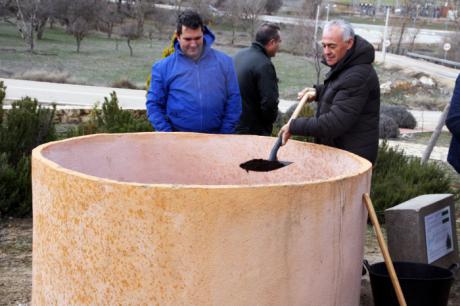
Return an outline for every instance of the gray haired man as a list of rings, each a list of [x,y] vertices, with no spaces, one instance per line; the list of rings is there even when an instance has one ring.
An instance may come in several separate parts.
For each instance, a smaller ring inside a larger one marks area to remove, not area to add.
[[[372,45],[361,37],[355,34],[351,25],[343,20],[332,20],[324,26],[321,44],[323,49],[323,63],[332,69],[327,73],[323,84],[312,88],[306,88],[298,94],[301,98],[306,92],[313,91],[310,100],[318,100],[318,106],[316,116],[312,118],[300,118],[292,120],[281,129],[284,145],[291,135],[313,136],[318,143],[346,150],[361,156],[374,163],[377,157],[379,129],[380,89],[378,77],[372,65],[375,55],[375,51]]]

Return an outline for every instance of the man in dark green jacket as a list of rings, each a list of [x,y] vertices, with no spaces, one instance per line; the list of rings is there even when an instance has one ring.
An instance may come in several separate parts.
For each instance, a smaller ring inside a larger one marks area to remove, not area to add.
[[[265,135],[271,135],[273,126],[278,113],[278,80],[276,74],[275,68],[271,61],[271,57],[274,57],[279,49],[281,41],[280,34],[280,28],[276,25],[269,23],[264,23],[257,29],[255,40],[250,47],[242,50],[237,53],[234,58],[235,66],[242,99],[242,111],[239,122],[236,128],[237,133],[242,134]]]
[[[291,135],[313,136],[318,143],[349,151],[367,159],[374,164],[376,159],[378,148],[380,96],[380,89],[378,77],[372,65],[375,55],[374,47],[361,37],[355,34],[350,24],[341,20],[334,20],[327,23],[324,27],[322,39],[323,55],[323,62],[331,68],[325,77],[324,84],[316,87],[314,98],[318,103],[318,108],[315,118],[300,118],[292,120],[281,129],[280,133],[283,133],[283,145]]]

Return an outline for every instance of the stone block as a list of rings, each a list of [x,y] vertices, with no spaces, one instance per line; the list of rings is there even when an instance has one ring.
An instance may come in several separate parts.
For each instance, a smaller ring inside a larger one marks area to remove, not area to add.
[[[385,216],[389,251],[391,256],[394,261],[406,261],[432,264],[434,265],[446,268],[453,263],[458,262],[458,244],[456,232],[455,205],[452,194],[429,194],[416,197],[400,204],[389,209],[385,210]]]

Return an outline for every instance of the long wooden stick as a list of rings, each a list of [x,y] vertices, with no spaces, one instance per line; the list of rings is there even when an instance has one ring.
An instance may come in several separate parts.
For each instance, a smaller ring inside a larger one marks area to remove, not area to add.
[[[377,237],[380,248],[382,252],[387,269],[392,283],[395,290],[398,301],[400,306],[407,306],[404,296],[397,277],[392,261],[385,242],[377,217],[370,197],[368,193],[364,193],[364,201],[367,209]]]

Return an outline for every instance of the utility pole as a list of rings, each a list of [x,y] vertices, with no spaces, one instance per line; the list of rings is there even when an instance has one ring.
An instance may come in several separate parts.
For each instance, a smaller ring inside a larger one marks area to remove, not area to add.
[[[390,9],[389,6],[386,11],[386,18],[385,23],[383,40],[382,47],[382,54],[383,58],[382,63],[386,62],[385,61],[386,54],[387,40],[388,26]]]
[[[318,5],[317,8],[316,12],[315,27],[314,37],[313,44],[314,44],[313,47],[315,47],[315,45],[317,42],[317,36],[319,24],[318,25],[319,21],[320,5]]]

